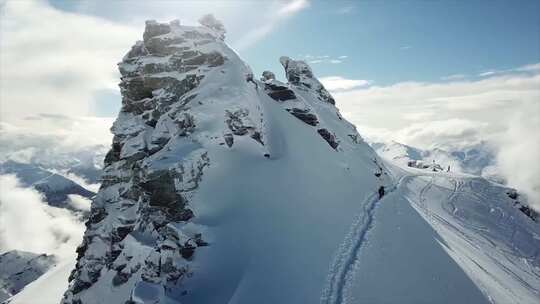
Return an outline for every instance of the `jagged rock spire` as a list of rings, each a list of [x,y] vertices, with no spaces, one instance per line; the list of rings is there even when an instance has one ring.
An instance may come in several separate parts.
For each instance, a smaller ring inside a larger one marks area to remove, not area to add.
[[[280,62],[285,69],[286,77],[290,84],[307,88],[312,89],[319,93],[319,98],[323,101],[327,102],[333,105],[335,104],[335,101],[331,95],[324,87],[314,76],[311,68],[305,61],[299,60],[294,60],[286,56],[280,57]]]

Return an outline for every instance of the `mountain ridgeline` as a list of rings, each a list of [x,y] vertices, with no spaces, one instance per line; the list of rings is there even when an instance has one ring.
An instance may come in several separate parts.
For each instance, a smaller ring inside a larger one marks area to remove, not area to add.
[[[94,199],[83,242],[77,250],[77,264],[70,277],[70,283],[62,304],[118,303],[207,303],[231,298],[249,272],[247,265],[269,257],[260,251],[269,245],[277,256],[283,255],[282,248],[296,244],[289,251],[289,258],[303,259],[304,266],[316,266],[314,286],[322,286],[328,274],[327,266],[342,239],[317,240],[319,230],[336,229],[336,235],[345,235],[353,214],[343,216],[342,212],[358,204],[355,198],[362,197],[391,182],[372,149],[365,143],[352,125],[342,118],[331,95],[315,77],[306,62],[280,57],[288,83],[278,82],[272,72],[266,71],[259,80],[247,65],[224,43],[225,30],[221,22],[208,15],[200,19],[201,26],[182,26],[178,20],[168,23],[147,22],[142,41],[137,41],[119,64],[121,76],[122,109],[111,130],[114,135],[112,147],[106,156],[101,188]],[[320,206],[300,225],[278,237],[268,235],[267,228],[281,234],[280,224],[293,226],[311,206]],[[300,258],[304,247],[318,242],[325,244],[313,257]],[[266,271],[268,279],[285,274],[282,267],[290,267],[288,262],[272,271]],[[253,275],[264,270],[255,269]],[[286,288],[283,292],[296,293]]]

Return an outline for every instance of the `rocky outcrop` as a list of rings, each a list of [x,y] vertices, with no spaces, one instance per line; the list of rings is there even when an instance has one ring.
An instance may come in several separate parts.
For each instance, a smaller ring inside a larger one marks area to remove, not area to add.
[[[286,73],[286,76],[290,84],[301,87],[315,91],[319,100],[334,105],[335,101],[328,91],[324,87],[314,76],[312,71],[308,64],[303,61],[299,61],[293,60],[290,58],[284,56],[280,58],[280,62],[284,68]]]
[[[287,111],[297,118],[301,120],[307,124],[313,126],[317,126],[319,122],[317,116],[314,114],[310,113],[309,109],[305,109],[294,108],[290,109],[287,109]]]
[[[322,128],[323,129],[318,129],[317,131],[322,138],[334,149],[338,149],[336,148],[340,145],[339,144],[336,140],[336,139],[335,135],[331,133],[326,129]]]
[[[265,83],[265,90],[269,96],[273,99],[277,101],[284,101],[296,99],[296,96],[294,92],[286,86],[278,84],[274,82],[267,82],[269,83]]]
[[[167,24],[147,21],[142,41],[137,42],[119,65],[121,76],[122,109],[111,130],[114,135],[112,147],[106,157],[101,189],[93,202],[83,242],[77,250],[78,256],[77,264],[70,277],[70,286],[63,299],[63,303],[92,303],[92,293],[97,292],[94,287],[99,280],[110,280],[111,286],[117,287],[122,303],[132,301],[132,295],[146,284],[152,284],[167,296],[175,297],[174,287],[190,272],[189,262],[194,256],[198,247],[208,245],[203,235],[195,230],[184,231],[182,227],[195,216],[190,207],[192,193],[197,190],[205,168],[211,163],[207,152],[192,134],[197,131],[198,123],[193,111],[193,106],[200,106],[203,102],[193,103],[197,95],[195,91],[208,74],[225,64],[227,58],[220,48],[225,32],[221,23],[211,16],[201,18],[202,27],[182,27],[177,20]],[[248,115],[245,111],[227,112],[226,123],[234,134],[256,136],[256,128],[250,124]],[[127,289],[132,292],[126,293],[119,290]]]
[[[539,221],[540,217],[540,214],[529,206],[525,204],[521,203],[519,198],[520,196],[516,189],[508,189],[506,193],[508,197],[512,200],[514,208],[515,207],[516,208],[533,221]]]
[[[270,71],[264,71],[262,74],[261,81],[265,82],[268,81],[275,80],[275,78],[276,78],[274,73]]]

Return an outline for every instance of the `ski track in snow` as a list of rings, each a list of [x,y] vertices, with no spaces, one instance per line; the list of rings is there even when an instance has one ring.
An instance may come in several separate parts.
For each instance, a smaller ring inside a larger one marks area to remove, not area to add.
[[[326,285],[322,293],[321,300],[321,304],[337,304],[346,303],[345,294],[347,283],[352,280],[359,254],[364,244],[367,235],[373,226],[377,204],[399,187],[403,180],[410,176],[403,176],[397,183],[387,188],[384,197],[379,200],[377,191],[373,192],[365,198],[361,204],[362,208],[360,212],[356,215],[348,234],[340,245],[337,253],[331,266]]]
[[[474,231],[474,236],[464,232],[454,224],[435,212],[431,211],[427,203],[426,195],[433,186],[438,186],[435,182],[436,178],[444,178],[439,176],[429,175],[412,176],[413,177],[430,176],[430,180],[422,188],[418,194],[418,198],[417,203],[411,201],[412,207],[416,206],[424,214],[425,218],[434,229],[439,230],[441,226],[445,229],[454,233],[477,250],[484,250],[479,243],[479,241],[487,243],[494,249],[498,246],[486,236],[484,234],[486,228],[469,223],[456,216],[457,209],[454,203],[458,195],[464,193],[472,196],[480,200],[489,200],[489,198],[485,197],[480,189],[474,189],[473,182],[446,177],[453,185],[453,189],[449,189],[450,193],[445,202],[446,205],[441,206],[446,213],[458,223],[459,223],[465,228]],[[488,253],[487,258],[509,276],[526,288],[530,290],[537,290],[532,286],[525,280],[515,273],[504,264]],[[481,265],[470,257],[465,257],[472,261],[478,268],[488,276],[502,288],[506,289],[508,293],[518,298],[520,297],[511,289],[505,286],[498,277],[493,275]],[[494,302],[482,284],[478,285],[489,301]],[[506,262],[514,264],[516,263],[510,259],[503,252]],[[465,187],[479,191],[463,191]],[[530,271],[535,272],[531,268]]]

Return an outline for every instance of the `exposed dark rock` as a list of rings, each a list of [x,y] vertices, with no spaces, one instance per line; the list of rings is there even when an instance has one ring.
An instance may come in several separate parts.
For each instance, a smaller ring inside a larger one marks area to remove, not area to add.
[[[512,189],[507,192],[508,197],[514,200],[516,200],[518,198],[518,194],[516,190]]]
[[[202,234],[198,233],[194,235],[193,239],[197,246],[200,247],[208,246],[208,243],[203,240],[202,238]]]
[[[286,73],[287,80],[292,84],[298,85],[303,83],[301,83],[302,78],[313,78],[313,74],[311,68],[303,61],[294,61],[287,57],[280,57],[280,61],[284,68]]]
[[[360,144],[362,141],[362,139],[360,135],[358,134],[348,134],[348,137],[351,138],[351,141],[356,144]]]
[[[184,47],[179,47],[175,45],[179,45],[187,41],[181,37],[177,37],[170,39],[163,39],[159,37],[153,37],[145,41],[145,47],[148,52],[152,55],[157,56],[166,56],[176,52],[180,52],[184,50]]]
[[[170,25],[161,23],[157,23],[156,21],[152,20],[148,21],[146,21],[146,23],[145,30],[143,34],[143,38],[145,42],[150,38],[160,35],[166,34],[170,32],[171,30]]]
[[[93,207],[91,210],[91,212],[88,221],[91,224],[96,224],[102,221],[107,215],[105,208],[101,207]]]
[[[129,105],[130,100],[136,101],[141,100],[147,98],[153,98],[152,90],[149,86],[145,85],[145,80],[141,77],[133,77],[131,78],[125,79],[119,84],[123,97],[123,102],[124,106]]]
[[[265,85],[265,89],[268,95],[273,99],[277,101],[284,101],[293,99],[297,99],[295,94],[292,90],[285,86],[274,84],[268,83],[266,84]]]
[[[263,142],[261,133],[257,131],[255,131],[251,134],[251,138],[252,138],[258,142],[262,145],[264,145],[264,142]]]
[[[121,241],[133,230],[133,226],[119,226],[113,231],[112,236],[111,238],[113,243],[116,243]]]
[[[325,140],[326,140],[329,145],[334,149],[338,149],[337,148],[339,144],[336,140],[335,136],[326,129],[322,128],[324,129],[318,129],[317,131],[321,136]]]
[[[312,126],[317,126],[318,124],[318,119],[316,115],[311,113],[310,113],[309,109],[305,109],[294,108],[290,109],[287,109],[288,112],[295,116],[295,117]]]
[[[326,89],[321,84],[316,90],[319,95],[319,98],[325,102],[335,105],[335,101],[334,99]]]
[[[531,208],[527,206],[523,205],[520,208],[519,206],[519,210],[527,216],[534,221],[537,221],[538,217],[538,213]]]
[[[159,173],[159,175],[151,177],[149,180],[141,184],[141,186],[149,195],[149,204],[150,206],[168,209],[176,209],[181,210],[185,206],[185,202],[183,197],[179,194],[177,192],[175,187],[174,178],[169,171],[163,171]]]
[[[194,112],[206,100],[198,100],[194,89],[198,88],[209,71],[225,64],[228,59],[219,48],[198,46],[222,42],[225,32],[222,24],[209,15],[200,20],[204,27],[188,27],[176,30],[180,23],[161,24],[154,22],[148,22],[142,41],[134,46],[119,65],[121,75],[122,111],[111,130],[115,136],[111,149],[106,157],[100,192],[95,198],[81,246],[77,249],[78,257],[75,269],[70,277],[70,286],[61,303],[68,304],[82,302],[94,290],[93,285],[101,276],[111,278],[110,284],[124,288],[129,295],[132,280],[137,283],[142,280],[163,286],[165,293],[172,298],[179,296],[177,281],[190,274],[187,260],[193,258],[197,247],[208,245],[200,233],[185,231],[179,223],[189,221],[194,215],[192,209],[188,208],[189,202],[201,182],[204,168],[210,164],[208,153],[192,134],[197,132]],[[236,110],[225,113],[226,124],[229,129],[224,137],[227,144],[232,147],[234,136],[249,136],[262,144],[262,135],[253,122],[257,115],[250,115],[247,109]],[[152,248],[149,254],[133,255],[133,250],[139,246],[136,242],[127,244],[133,238]],[[186,142],[186,149],[176,145]],[[127,296],[121,302],[134,300]],[[89,288],[89,292],[80,292]]]
[[[275,80],[275,74],[273,72],[269,71],[264,71],[262,74],[261,81],[266,81]]]
[[[241,136],[245,135],[248,133],[250,126],[246,126],[244,123],[243,118],[247,116],[248,115],[247,110],[242,109],[233,112],[226,110],[226,123],[233,134]]]
[[[195,251],[195,249],[196,247],[187,242],[180,248],[180,250],[181,256],[185,259],[191,259]]]
[[[187,113],[182,113],[182,116],[181,114],[179,119],[178,117],[175,121],[178,127],[179,131],[179,136],[185,136],[189,134],[190,133],[192,133],[196,126],[194,117],[191,114]]]
[[[144,44],[139,42],[140,43],[136,43],[131,49],[126,56],[126,58],[134,58],[144,56],[148,54],[144,46]],[[125,71],[121,71],[121,74],[124,75]]]
[[[224,64],[224,58],[220,53],[214,52],[212,52],[207,54],[201,53],[198,54],[198,55],[185,60],[184,60],[183,64],[189,66],[198,66],[205,65],[205,64],[211,67],[214,67],[219,66]]]
[[[121,285],[125,283],[129,280],[132,275],[130,272],[123,271],[123,269],[119,269],[121,270],[117,270],[117,272],[113,278],[112,280],[112,284],[113,286],[117,286]]]
[[[307,63],[301,60],[297,61],[284,56],[280,58],[280,62],[284,68],[286,73],[287,78],[290,84],[306,89],[311,89],[315,91],[319,100],[335,105],[335,100],[319,81],[315,78],[311,69]]]
[[[73,293],[73,294],[77,294],[84,290],[88,289],[92,284],[89,282],[88,282],[81,280],[75,280],[73,284],[72,285],[71,289]]]

